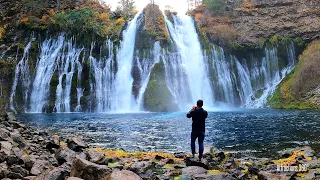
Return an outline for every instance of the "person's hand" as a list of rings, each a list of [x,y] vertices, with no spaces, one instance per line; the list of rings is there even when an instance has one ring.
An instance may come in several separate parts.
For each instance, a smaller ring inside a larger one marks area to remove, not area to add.
[[[196,106],[192,106],[192,108],[190,109],[195,110],[196,108]]]

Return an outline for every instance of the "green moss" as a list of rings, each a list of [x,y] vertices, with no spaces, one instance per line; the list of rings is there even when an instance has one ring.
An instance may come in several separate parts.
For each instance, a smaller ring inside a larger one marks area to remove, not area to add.
[[[173,111],[177,110],[176,105],[173,101],[174,98],[172,96],[166,84],[164,75],[165,73],[164,69],[164,65],[162,61],[161,61],[155,65],[151,73],[150,81],[149,82],[145,92],[144,99],[144,106],[145,110],[149,111],[158,112],[162,112]]]
[[[108,163],[108,167],[112,168],[118,166],[119,164],[119,162],[114,162],[116,163]]]

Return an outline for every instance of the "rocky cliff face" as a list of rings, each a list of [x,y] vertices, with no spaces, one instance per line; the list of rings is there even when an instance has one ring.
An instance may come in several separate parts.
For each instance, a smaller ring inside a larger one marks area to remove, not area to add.
[[[265,38],[277,35],[287,37],[300,37],[304,40],[309,42],[320,37],[319,31],[320,27],[320,1],[316,0],[279,0],[275,1],[263,0],[253,0],[245,1],[245,0],[240,3],[240,8],[235,8],[237,16],[237,20],[233,25],[240,34],[244,38],[248,41],[255,43],[258,43],[260,38]]]

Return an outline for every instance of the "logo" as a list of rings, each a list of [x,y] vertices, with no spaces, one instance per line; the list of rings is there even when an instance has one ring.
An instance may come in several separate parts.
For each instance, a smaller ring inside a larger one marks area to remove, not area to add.
[[[308,165],[306,164],[299,164],[299,166],[289,166],[277,165],[277,171],[282,172],[306,172],[308,169]]]

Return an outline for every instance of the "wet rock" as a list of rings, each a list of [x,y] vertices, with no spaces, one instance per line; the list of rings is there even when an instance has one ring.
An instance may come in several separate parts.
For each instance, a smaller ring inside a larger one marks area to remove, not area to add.
[[[18,159],[19,160],[17,156],[13,155],[9,155],[7,158],[7,164],[10,166],[18,163]]]
[[[23,178],[24,177],[28,175],[28,171],[23,168],[22,167],[18,165],[13,165],[15,166],[10,167],[10,171],[16,173],[20,174]]]
[[[204,174],[208,171],[207,170],[201,167],[197,166],[188,166],[190,167],[183,168],[181,172],[181,174],[182,176],[191,177],[195,175]]]
[[[150,161],[139,161],[141,162],[136,162],[131,165],[129,169],[134,172],[140,175],[141,174],[142,174],[147,171],[147,170],[151,168],[152,164]]]
[[[100,164],[104,163],[105,159],[105,155],[104,155],[101,153],[95,150],[91,150],[87,152],[87,157],[89,161],[95,163]]]
[[[161,161],[159,160],[166,159],[164,157],[157,155],[156,154],[155,159]]]
[[[187,159],[186,157],[184,161],[187,167],[188,166],[197,166],[202,167],[206,169],[208,169],[208,166],[199,160],[195,158],[187,157]]]
[[[47,143],[46,148],[49,149],[59,149],[60,145],[60,137],[57,135],[53,135],[53,137],[52,135]]]
[[[30,173],[33,175],[38,175],[42,173],[48,169],[52,167],[51,166],[49,162],[47,161],[41,160],[37,160],[32,167]]]
[[[58,164],[62,164],[66,162],[67,162],[71,164],[72,164],[73,161],[76,157],[76,153],[67,147],[60,147],[56,153],[55,156],[57,160],[60,163]]]
[[[23,177],[21,174],[14,172],[9,171],[9,173],[7,175],[8,178],[13,179],[22,179]]]
[[[186,155],[188,154],[181,152],[176,152],[178,153],[174,153],[175,158],[179,158],[183,159],[188,156]]]
[[[131,171],[125,170],[121,170],[123,171],[116,171],[112,172],[110,176],[110,180],[142,180],[142,178],[138,176],[138,175]]]
[[[215,154],[215,156],[219,162],[222,162],[226,157],[227,156],[223,153],[225,152],[219,152]]]
[[[170,158],[168,159],[167,159],[165,163],[168,164],[174,164],[174,160]]]
[[[247,174],[240,171],[236,169],[232,169],[227,172],[232,175],[234,177],[238,179],[246,179],[247,178]]]
[[[12,121],[10,122],[16,121],[16,118],[13,112],[7,112],[5,117],[7,121]]]
[[[111,174],[111,169],[104,165],[99,165],[80,158],[76,158],[73,162],[71,170],[70,176],[75,177],[77,177],[85,179],[101,179],[106,177]]]
[[[34,160],[36,159],[28,155],[22,155],[20,159],[24,164],[26,169],[28,170],[32,170],[31,169],[33,166],[36,160]]]
[[[77,151],[75,152],[79,152],[86,148],[88,148],[88,146],[83,140],[78,137],[73,136],[69,138],[68,137],[67,143],[68,147],[72,150]]]

